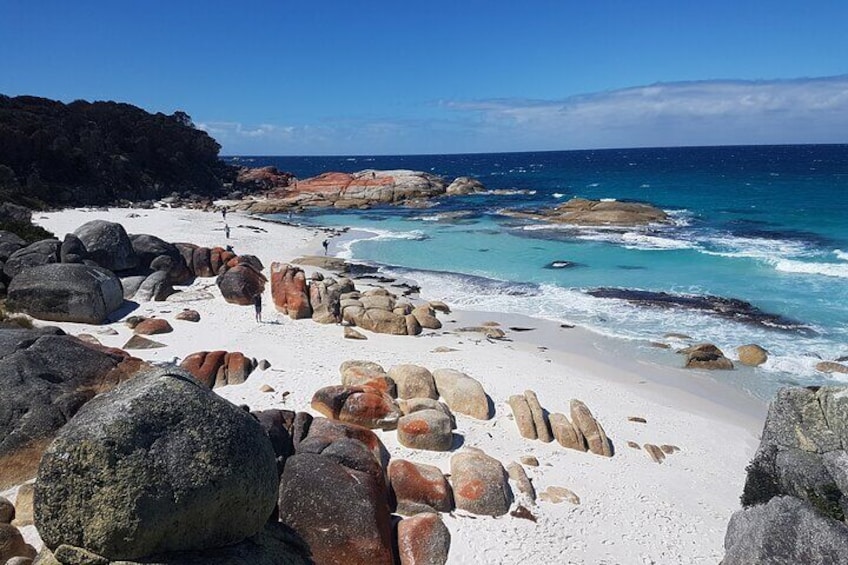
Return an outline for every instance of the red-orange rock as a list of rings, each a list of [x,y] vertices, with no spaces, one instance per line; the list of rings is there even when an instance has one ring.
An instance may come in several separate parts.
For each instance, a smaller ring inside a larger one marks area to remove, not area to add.
[[[271,266],[271,288],[272,298],[276,309],[288,315],[293,319],[307,318],[312,316],[312,309],[310,305],[305,273],[298,267],[283,263],[273,262]]]
[[[251,359],[245,357],[243,353],[239,352],[231,352],[225,357],[226,375],[226,384],[240,384],[244,382],[251,372],[253,367]]]
[[[159,318],[147,318],[136,325],[134,329],[134,334],[147,335],[169,333],[174,330],[167,320]]]
[[[345,459],[311,452],[298,452],[286,460],[280,483],[279,509],[280,521],[292,529],[307,543],[316,564],[393,565],[391,518],[388,507],[386,487],[372,475],[344,464]]]
[[[397,437],[399,442],[406,447],[435,451],[448,451],[452,447],[453,437],[450,417],[441,411],[432,409],[424,409],[406,415],[399,419],[397,427]]]
[[[210,277],[215,276],[215,272],[212,267],[211,260],[211,249],[204,247],[199,247],[194,250],[192,256],[192,266],[195,276],[200,277]]]
[[[236,258],[236,254],[230,251],[224,250],[220,255],[222,265],[228,265],[229,262],[235,258]]]
[[[252,305],[255,296],[260,295],[264,292],[266,277],[247,264],[242,264],[229,269],[218,277],[217,284],[225,300],[230,303],[242,305]]]
[[[319,417],[311,420],[308,425],[308,438],[322,441],[328,444],[344,439],[356,440],[366,446],[377,461],[381,462],[388,457],[385,447],[377,435],[369,429],[359,426]],[[299,440],[297,434],[294,435],[296,450]],[[308,413],[298,413],[298,415],[308,416]],[[297,420],[294,427],[297,428]]]
[[[513,498],[507,479],[507,473],[499,461],[476,449],[468,449],[455,454],[451,458],[451,477],[456,507],[478,515],[500,516],[507,513]]]
[[[213,352],[200,351],[187,356],[182,362],[180,366],[190,372],[197,380],[210,388],[214,386],[218,371],[223,365],[227,351],[211,351]]]
[[[369,428],[393,429],[396,425],[400,414],[394,399],[379,390],[368,387],[339,385],[335,386],[323,387],[314,393],[311,404],[313,408],[329,418],[338,420]]]
[[[221,256],[225,252],[224,248],[217,246],[210,249],[210,266],[213,274],[212,276],[216,275],[219,271],[224,263]]]
[[[263,190],[270,190],[284,188],[288,187],[294,177],[291,173],[279,171],[276,167],[270,166],[255,168],[244,167],[239,170],[237,177],[238,184],[253,184]]]
[[[434,511],[447,512],[452,511],[452,494],[449,484],[439,468],[429,465],[418,464],[400,459],[393,459],[388,466],[390,489],[394,494],[397,504],[397,513],[405,515],[412,515],[421,512],[430,512]]]
[[[398,525],[397,535],[398,541],[398,548],[401,565],[442,565],[447,562],[451,538],[450,533],[438,514],[432,513],[421,513],[409,518],[403,519]]]

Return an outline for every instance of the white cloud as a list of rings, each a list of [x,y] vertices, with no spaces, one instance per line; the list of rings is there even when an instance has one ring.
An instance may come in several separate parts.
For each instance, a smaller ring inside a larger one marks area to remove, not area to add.
[[[496,99],[463,101],[441,101],[435,105],[433,119],[411,119],[400,116],[381,119],[329,119],[319,124],[281,125],[268,124],[248,125],[231,122],[210,122],[199,124],[223,145],[225,154],[390,154],[546,150],[612,147],[737,144],[818,143],[848,143],[848,75],[822,78],[762,81],[733,81],[727,80],[663,83],[568,97],[557,100]]]
[[[487,123],[494,124],[504,133],[510,132],[529,145],[544,149],[590,147],[610,147],[670,145],[777,143],[820,143],[848,141],[848,76],[780,81],[707,81],[658,84],[572,97],[560,100],[490,100],[466,102],[446,102],[444,106],[461,114],[476,113]]]

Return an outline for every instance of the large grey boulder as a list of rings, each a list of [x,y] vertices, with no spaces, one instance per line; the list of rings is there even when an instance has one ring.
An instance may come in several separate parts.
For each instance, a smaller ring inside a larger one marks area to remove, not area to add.
[[[36,481],[34,504],[35,523],[46,546],[53,550],[64,544],[85,549],[110,560],[132,559],[169,552],[201,550],[234,545],[260,532],[274,509],[277,485],[277,471],[273,447],[252,415],[214,394],[182,370],[172,368],[147,372],[90,401],[62,430],[43,456]]]
[[[848,563],[848,528],[844,523],[822,516],[808,504],[796,498],[780,496],[772,499],[766,504],[738,511],[731,517],[725,540],[726,555],[721,565],[749,565],[753,564],[784,565],[831,565]]]
[[[7,307],[10,311],[21,311],[41,320],[61,321],[100,324],[113,312],[119,308],[123,301],[123,290],[119,279],[111,271],[98,267],[81,264],[66,264],[54,263],[28,269],[15,277],[9,285]]]
[[[35,330],[13,329],[0,329],[0,490],[33,477],[43,449],[58,429],[62,426],[88,401],[97,393],[111,388],[137,371],[142,362],[116,350],[108,350],[87,344],[71,336],[64,335],[58,328],[43,328]]]
[[[87,257],[87,252],[84,245],[80,239],[72,233],[67,233],[60,247],[60,263],[82,263]]]
[[[165,271],[171,284],[185,284],[191,281],[193,274],[190,270],[179,248],[175,245],[165,241],[156,236],[145,234],[134,234],[129,236],[133,251],[138,259],[139,267],[156,271]]]
[[[840,518],[845,515],[848,505],[845,495],[848,491],[848,479],[840,468],[840,461],[847,459],[845,448],[848,442],[848,387],[798,388],[780,389],[769,407],[760,445],[749,467],[742,498],[743,506],[766,503],[771,497],[782,494],[795,496],[807,500],[833,517]]]
[[[3,271],[8,278],[13,279],[18,275],[26,270],[38,266],[55,263],[60,261],[59,251],[61,244],[57,239],[49,239],[36,242],[21,248],[11,254],[4,264]]]
[[[137,290],[133,295],[133,299],[138,302],[157,301],[164,301],[175,292],[169,280],[169,274],[165,271],[156,271],[144,278]]]
[[[104,220],[92,220],[82,225],[73,232],[83,243],[88,254],[88,258],[96,262],[100,266],[113,271],[120,271],[135,268],[138,264],[138,259],[134,251],[128,235],[122,225]]]
[[[16,251],[26,246],[27,245],[26,241],[14,233],[2,230],[0,230],[0,261],[5,261]]]

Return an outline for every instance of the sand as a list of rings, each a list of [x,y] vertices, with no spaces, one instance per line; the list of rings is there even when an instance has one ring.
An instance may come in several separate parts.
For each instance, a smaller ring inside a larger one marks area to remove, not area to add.
[[[602,337],[580,328],[562,328],[555,322],[489,312],[457,312],[439,315],[445,328],[414,337],[367,334],[367,341],[343,340],[341,326],[290,319],[274,311],[268,287],[265,296],[264,323],[256,323],[252,308],[226,304],[212,279],[198,279],[189,289],[210,291],[214,298],[187,302],[164,301],[140,304],[131,314],[167,318],[176,331],[152,337],[168,347],[132,353],[150,361],[180,360],[194,351],[223,349],[270,361],[270,369],[254,372],[244,384],[215,389],[223,397],[256,410],[274,408],[310,411],[309,404],[315,389],[340,382],[338,365],[349,359],[375,360],[386,368],[403,363],[458,369],[479,380],[494,402],[496,416],[487,422],[456,415],[462,445],[479,447],[505,464],[530,454],[539,459],[540,467],[525,467],[538,493],[554,485],[568,488],[579,496],[581,504],[515,501],[529,507],[537,522],[506,515],[498,518],[475,516],[461,510],[442,516],[452,535],[449,563],[715,564],[722,558],[724,534],[729,517],[738,508],[748,462],[755,452],[766,406],[732,388],[714,382],[708,373],[681,369],[682,360],[658,362],[627,343]],[[184,241],[207,246],[231,244],[237,253],[258,255],[267,269],[272,261],[286,261],[303,254],[321,254],[325,231],[289,226],[229,213],[230,239],[226,239],[221,213],[161,208],[151,210],[81,209],[36,215],[34,221],[61,237],[87,221],[99,218],[121,223],[129,233],[151,233],[169,241]],[[520,438],[506,399],[527,389],[534,390],[547,411],[568,413],[569,400],[577,397],[589,407],[614,443],[615,456],[606,458]],[[448,473],[450,453],[417,452],[398,445],[394,432],[377,432],[393,457],[435,465]],[[78,324],[58,324],[70,333],[94,333],[105,345],[120,347],[130,338],[132,331],[119,321],[109,325],[118,335],[103,335],[101,327]],[[450,330],[490,320],[500,322],[511,341],[487,340],[478,334],[456,333]],[[657,465],[643,449],[629,448],[628,442],[676,445],[681,450]],[[187,306],[202,314],[199,324],[174,320],[175,315]],[[438,289],[422,289],[422,297],[439,300]],[[37,543],[34,527],[23,530],[28,539]],[[535,328],[525,332],[508,331],[511,326]],[[646,423],[628,421],[631,416],[643,417]],[[259,392],[267,384],[274,392]],[[433,352],[440,347],[456,351]]]

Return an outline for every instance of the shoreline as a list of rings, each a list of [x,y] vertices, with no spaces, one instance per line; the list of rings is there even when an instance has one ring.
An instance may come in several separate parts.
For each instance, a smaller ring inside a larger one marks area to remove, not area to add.
[[[766,405],[717,382],[703,372],[664,366],[635,354],[624,344],[582,328],[564,329],[554,322],[515,314],[459,310],[438,316],[444,327],[413,338],[367,333],[367,341],[345,340],[339,325],[322,325],[309,320],[292,320],[268,307],[264,324],[254,322],[252,309],[224,303],[213,279],[198,279],[189,289],[205,288],[215,298],[188,302],[169,301],[142,303],[130,314],[162,317],[170,320],[185,306],[200,311],[201,322],[175,322],[173,333],[151,336],[168,347],[131,352],[147,361],[168,362],[199,350],[223,349],[270,361],[269,370],[253,372],[245,383],[215,389],[222,397],[255,410],[278,408],[308,411],[313,391],[339,382],[339,365],[347,359],[377,361],[385,368],[408,362],[432,369],[447,367],[460,370],[480,381],[495,406],[495,417],[485,422],[459,416],[457,433],[463,446],[479,447],[506,464],[528,454],[537,457],[542,465],[527,468],[538,493],[553,485],[567,487],[579,495],[582,504],[540,502],[530,507],[536,522],[506,516],[499,519],[470,516],[461,511],[442,516],[452,535],[449,563],[511,563],[523,561],[586,563],[716,563],[722,558],[726,521],[739,506],[746,466],[756,450]],[[223,219],[219,213],[167,208],[143,210],[113,208],[108,210],[75,209],[36,215],[34,221],[61,237],[91,219],[105,219],[123,224],[128,233],[150,233],[171,242],[186,241],[200,245],[232,244],[237,253],[257,255],[268,270],[272,261],[287,261],[304,254],[322,255],[327,232],[317,227],[270,222],[257,226],[259,219],[233,211],[226,217],[232,236],[225,240]],[[583,400],[606,429],[616,453],[609,459],[520,438],[507,399],[527,389],[535,390],[543,406],[551,412],[567,412],[570,398]],[[400,446],[394,433],[375,430],[393,457],[431,464],[447,472],[451,453],[419,451]],[[120,321],[108,325],[117,335],[96,333],[103,327],[51,322],[72,334],[93,333],[107,346],[120,347],[133,333]],[[497,320],[511,341],[486,339],[479,334],[455,332],[456,328]],[[676,445],[680,450],[658,466],[644,450],[628,447],[628,442]],[[38,539],[32,526],[23,529],[28,541]],[[510,331],[508,327],[534,327],[532,331]],[[265,291],[266,304],[272,304],[269,284]],[[357,288],[369,286],[366,280],[356,280]],[[630,417],[643,417],[647,423],[634,423]],[[430,288],[422,293],[437,298]],[[263,384],[274,390],[261,393]],[[307,275],[320,269],[306,267]]]

